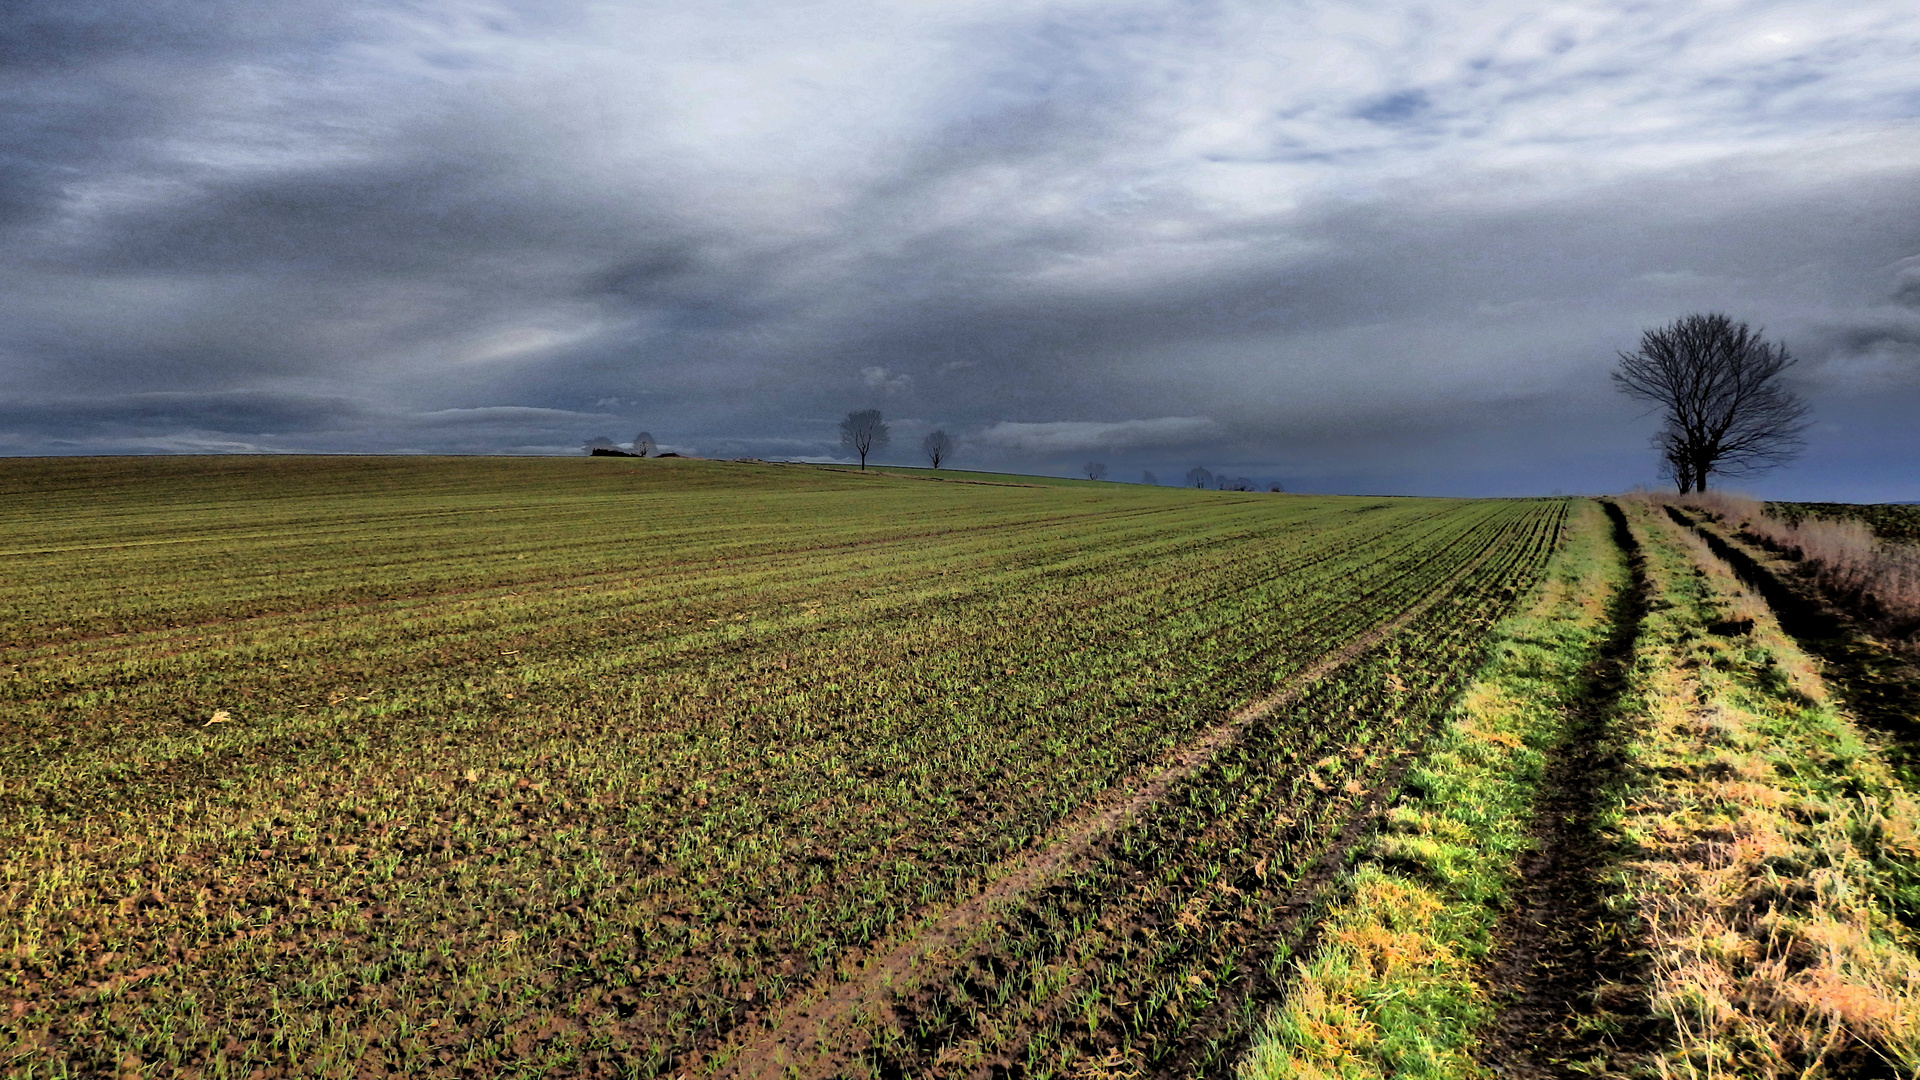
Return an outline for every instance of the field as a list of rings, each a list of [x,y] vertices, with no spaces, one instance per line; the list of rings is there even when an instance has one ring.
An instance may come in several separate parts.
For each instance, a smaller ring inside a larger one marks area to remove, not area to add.
[[[1890,767],[1915,735],[1913,711],[1885,711],[1887,669],[1849,661],[1885,648],[1843,626],[1808,619],[1785,582],[1793,568],[1734,536],[1734,525],[1693,506],[1637,496],[1579,507],[1529,607],[1494,629],[1489,658],[1450,710],[1368,849],[1333,889],[1319,947],[1303,959],[1240,1068],[1241,1080],[1607,1076],[1640,1077],[1866,1078],[1920,1075],[1920,806],[1910,774]]]
[[[1770,502],[1765,504],[1768,513],[1794,524],[1804,519],[1833,520],[1859,520],[1865,522],[1879,539],[1920,543],[1920,504],[1855,504],[1820,502]]]
[[[0,461],[0,907],[0,1063],[9,1075],[961,1075],[1217,1074],[1282,992],[1328,883],[1483,656],[1489,629],[1531,590],[1556,542],[1568,503],[1301,497],[683,460],[214,459]]]

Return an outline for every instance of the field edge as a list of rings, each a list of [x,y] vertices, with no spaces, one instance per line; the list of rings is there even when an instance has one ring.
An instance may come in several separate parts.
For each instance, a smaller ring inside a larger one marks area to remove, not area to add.
[[[1553,750],[1566,739],[1588,680],[1586,673],[1609,639],[1613,602],[1627,583],[1628,566],[1597,503],[1587,501],[1574,516],[1531,604],[1497,628],[1489,657],[1452,711],[1452,717],[1409,776],[1408,794],[1389,815],[1381,835],[1339,888],[1340,897],[1322,925],[1320,948],[1300,961],[1288,1001],[1270,1013],[1237,1071],[1242,1080],[1290,1077],[1476,1076],[1475,1040],[1494,1020],[1497,1004],[1482,984],[1482,970],[1522,858],[1533,845],[1534,810]]]

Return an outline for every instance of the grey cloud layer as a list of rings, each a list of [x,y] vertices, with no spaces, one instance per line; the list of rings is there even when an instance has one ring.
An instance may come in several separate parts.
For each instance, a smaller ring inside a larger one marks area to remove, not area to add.
[[[1452,491],[1614,486],[1649,476],[1642,421],[1606,387],[1605,365],[1647,325],[1707,307],[1769,326],[1807,359],[1801,377],[1823,411],[1869,396],[1920,405],[1920,19],[1900,3],[1719,5],[1711,12],[1601,4],[1360,8],[1351,4],[899,3],[894,5],[74,4],[24,4],[0,43],[0,449],[15,453],[177,448],[556,452],[639,425],[692,452],[830,456],[839,414],[876,404],[910,433],[940,425],[963,435],[961,463],[1058,469],[1095,450],[1161,472],[1194,462],[1362,488]],[[1917,439],[1878,421],[1848,435],[1910,458]]]

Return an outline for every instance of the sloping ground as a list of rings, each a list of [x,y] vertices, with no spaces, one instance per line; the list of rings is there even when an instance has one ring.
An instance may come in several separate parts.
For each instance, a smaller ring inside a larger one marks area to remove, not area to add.
[[[1912,1076],[1920,1066],[1920,964],[1913,949],[1920,810],[1895,781],[1871,739],[1833,706],[1813,665],[1722,561],[1650,506],[1625,503],[1623,547],[1642,551],[1635,575],[1648,597],[1643,613],[1629,589],[1602,618],[1607,563],[1575,541],[1559,557],[1550,588],[1531,617],[1505,627],[1492,662],[1468,692],[1415,797],[1402,807],[1328,923],[1326,947],[1304,964],[1242,1071],[1245,1076]]]
[[[0,462],[0,563],[0,1066],[10,1074],[656,1075],[680,1066],[714,1072],[771,1017],[973,897],[1128,792],[1156,794],[898,993],[864,1030],[863,1068],[951,1074],[1001,1068],[1063,1074],[1109,1058],[1162,1072],[1200,1070],[1230,1051],[1285,967],[1301,883],[1360,825],[1479,657],[1487,627],[1530,587],[1551,547],[1564,502],[1319,499],[1088,484],[1045,486],[943,482],[745,463],[587,459],[175,459]],[[1286,703],[1206,743],[1255,701]],[[1213,750],[1155,787],[1198,744]]]

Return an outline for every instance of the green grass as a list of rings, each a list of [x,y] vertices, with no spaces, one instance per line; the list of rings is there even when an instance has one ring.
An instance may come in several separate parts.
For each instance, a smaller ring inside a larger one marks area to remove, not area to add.
[[[714,1048],[756,1009],[833,972],[847,955],[957,898],[1083,807],[1342,643],[1441,591],[1447,602],[1272,724],[1102,856],[1121,924],[1309,857],[1352,798],[1343,786],[1400,751],[1477,662],[1486,625],[1531,586],[1564,503],[1313,498],[1089,482],[929,483],[923,474],[671,459],[148,458],[0,460],[0,908],[0,1061],[12,1075],[106,1072],[128,1061],[227,1076],[291,1062],[297,1072],[659,1072]],[[1098,984],[1060,959],[1118,956],[1073,907],[1048,900],[1000,972],[1032,990],[1032,1010],[993,1045],[1063,1064],[1146,1030],[1133,983]],[[1242,990],[1191,991],[1194,965],[1225,962],[1205,940],[1136,968],[1179,985],[1173,1016],[1204,1027],[1151,1044],[1170,1054],[1231,1028],[1214,1007]],[[1048,1035],[1058,996],[1074,996],[1101,1036],[1068,1046]],[[1129,867],[1169,876],[1139,897],[1111,885]],[[894,1027],[873,1037],[911,1057],[913,1033]],[[1218,915],[1220,928],[1259,925],[1252,906]],[[962,1034],[918,1013],[935,1041]]]
[[[1321,922],[1322,946],[1300,964],[1288,1000],[1268,1018],[1238,1071],[1243,1078],[1471,1077],[1483,1075],[1473,1056],[1477,1033],[1492,1019],[1496,1005],[1479,985],[1479,972],[1530,833],[1547,752],[1567,735],[1569,710],[1579,707],[1586,689],[1583,673],[1611,631],[1607,599],[1625,584],[1625,565],[1597,505],[1584,501],[1529,608],[1497,627],[1490,657],[1453,708],[1450,718],[1409,778],[1409,796],[1389,815],[1382,835],[1341,885],[1342,898]]]
[[[1397,789],[1399,765],[1419,745],[1480,660],[1489,627],[1536,576],[1551,547],[1559,514],[1527,521],[1521,536],[1488,546],[1453,584],[1426,588],[1435,601],[1400,632],[1364,651],[1330,677],[1304,685],[1298,697],[1249,729],[1170,798],[1146,810],[1070,875],[1003,916],[953,970],[937,974],[895,1010],[906,1018],[907,1037],[879,1048],[871,1060],[877,1074],[938,1074],[948,1047],[966,1046],[988,1059],[1021,1059],[1032,1075],[1210,1075],[1222,1069],[1272,993],[1306,925],[1299,902],[1319,886],[1310,874]]]
[[[1920,1066],[1919,803],[1897,783],[1876,743],[1833,705],[1815,664],[1783,634],[1768,609],[1706,547],[1649,503],[1623,502],[1643,557],[1650,598],[1607,740],[1625,763],[1622,778],[1597,809],[1612,855],[1593,869],[1636,953],[1638,982],[1604,987],[1594,1001],[1566,1002],[1598,1057],[1577,1066],[1601,1075],[1662,1077],[1908,1075]],[[1581,702],[1581,671],[1610,632],[1605,600],[1626,575],[1591,513],[1553,562],[1539,603],[1500,628],[1492,657],[1409,782],[1411,790],[1323,923],[1323,946],[1299,965],[1284,1004],[1270,1016],[1239,1072],[1249,1078],[1479,1077],[1478,1037],[1497,1016],[1481,968],[1528,832],[1545,750],[1563,736],[1566,711]]]
[[[1620,852],[1611,887],[1640,929],[1648,976],[1646,1002],[1671,1033],[1667,1046],[1647,1061],[1623,1063],[1658,1076],[1784,1076],[1913,1075],[1920,1067],[1920,878],[1920,802],[1899,786],[1874,740],[1836,707],[1815,663],[1784,634],[1767,608],[1704,544],[1650,505],[1632,514],[1658,601],[1649,612],[1629,682],[1629,699],[1640,719],[1624,749],[1632,782],[1607,826]]]

